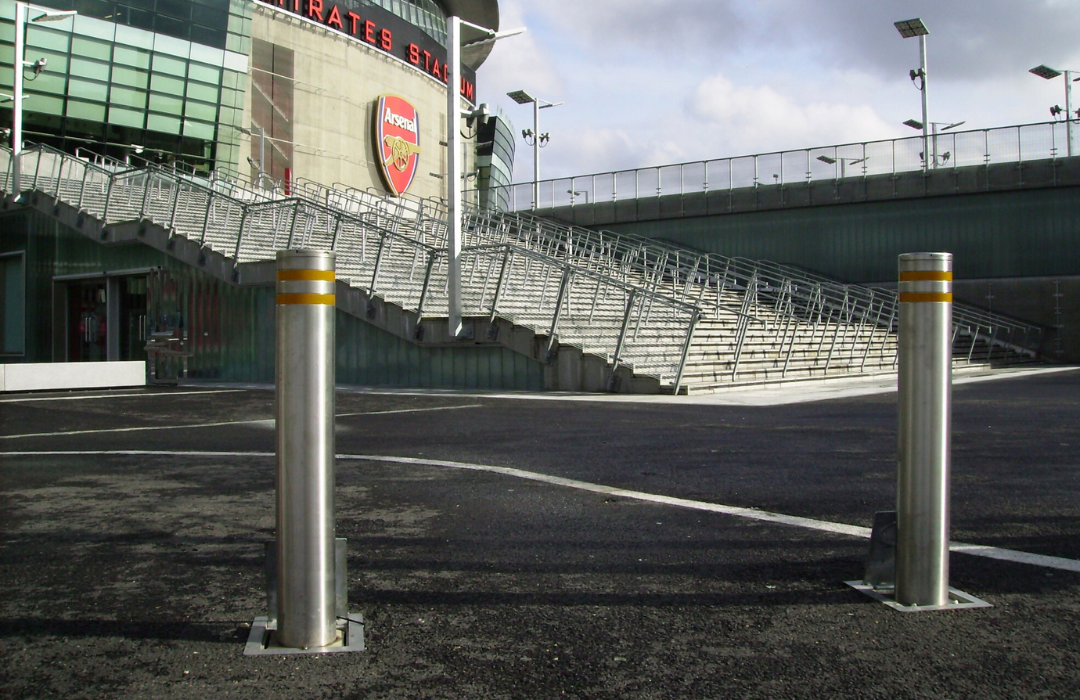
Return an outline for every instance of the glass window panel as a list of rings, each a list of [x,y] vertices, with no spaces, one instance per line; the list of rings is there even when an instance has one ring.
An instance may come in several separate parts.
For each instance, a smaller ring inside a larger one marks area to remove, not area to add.
[[[74,26],[73,33],[77,35],[94,37],[112,42],[115,36],[115,29],[116,25],[111,22],[98,19],[85,13],[81,13],[74,18]],[[68,20],[63,20],[63,23],[56,23],[56,27],[70,30],[73,24],[67,24]],[[103,15],[97,15],[98,18]]]
[[[162,132],[172,134],[179,134],[181,127],[181,119],[174,117],[169,117],[161,115],[149,114],[147,117],[147,130]]]
[[[110,61],[112,54],[112,44],[92,39],[77,36],[72,39],[72,54],[81,57],[98,59],[104,61]]]
[[[155,18],[155,31],[160,35],[178,36],[189,37],[189,34],[191,25],[189,20],[172,18],[164,15],[157,15]]]
[[[227,29],[229,18],[228,12],[205,7],[195,6],[192,18],[194,22],[221,30]]]
[[[172,37],[159,34],[155,38],[154,49],[156,53],[164,53],[183,58],[188,58],[190,54],[190,42]]]
[[[224,56],[224,51],[219,48],[211,48],[211,47],[193,43],[191,47],[190,57],[192,61],[195,61],[212,66],[219,67],[223,64]]]
[[[216,86],[210,86],[197,83],[188,83],[187,97],[207,102],[218,103],[219,91]]]
[[[70,32],[61,32],[33,25],[30,25],[27,30],[26,41],[27,50],[38,48],[50,49],[59,52],[68,52],[72,36]]]
[[[111,13],[113,3],[102,0],[75,0],[74,9],[81,15],[89,17],[104,17]]]
[[[183,60],[159,54],[155,54],[153,58],[153,71],[156,73],[164,73],[181,77],[185,76],[187,68],[187,63]]]
[[[52,62],[50,61],[50,70],[43,73],[32,81],[24,81],[25,90],[35,92],[50,93],[58,95],[64,95],[67,82],[67,77],[63,72],[51,70],[52,66]]]
[[[137,109],[146,109],[148,96],[146,92],[117,86],[113,86],[110,95],[110,102],[114,104],[125,106]]]
[[[192,63],[189,67],[189,78],[213,85],[217,85],[221,83],[221,69]]]
[[[195,0],[197,5],[204,6],[223,11],[228,11],[230,4],[230,0]]]
[[[73,97],[76,97],[88,100],[104,102],[108,102],[108,84],[101,82],[95,82],[80,80],[72,78],[69,82],[68,89],[68,94]]]
[[[116,106],[110,106],[109,110],[108,121],[111,124],[139,128],[143,128],[145,113],[138,110],[132,110]]]
[[[146,10],[121,6],[116,7],[116,21],[147,32],[152,32],[154,25],[154,14]]]
[[[188,101],[185,108],[185,117],[211,122],[216,122],[218,117],[216,105],[198,102]]]
[[[135,48],[152,49],[154,44],[154,37],[152,33],[135,28],[121,25],[116,25],[116,44]]]
[[[210,46],[228,48],[227,37],[227,32],[223,29],[212,28],[199,24],[192,24],[190,27],[190,36],[193,42]]]
[[[112,69],[113,82],[123,85],[144,89],[148,87],[149,77],[149,73],[121,66],[114,65]]]
[[[221,84],[225,88],[235,88],[241,84],[239,74],[229,71],[224,71]]]
[[[149,104],[151,110],[177,116],[182,115],[183,101],[181,98],[157,94],[151,94]]]
[[[150,68],[151,58],[151,53],[145,50],[126,47],[118,44],[114,48],[114,62],[120,64],[146,69]]]
[[[184,126],[184,136],[209,140],[214,139],[215,125],[194,121],[186,120]]]
[[[14,43],[14,27],[13,23],[0,23],[0,40],[10,45]],[[0,9],[5,6],[0,5]],[[10,6],[14,8],[14,5]]]
[[[70,73],[74,76],[85,77],[103,81],[108,81],[110,71],[110,67],[108,63],[97,62],[73,57],[71,60]]]
[[[185,83],[183,80],[158,74],[153,74],[151,81],[151,88],[155,91],[178,96],[183,95]]]
[[[63,115],[63,98],[38,94],[27,94],[24,103],[24,110],[26,111],[59,115]]]
[[[233,34],[228,34],[225,46],[226,50],[230,52],[234,52],[238,53],[242,51],[243,47],[243,43],[240,36]]]
[[[67,116],[71,118],[83,119],[95,122],[105,122],[106,104],[83,102],[73,99],[69,99],[67,103]]]
[[[156,9],[160,13],[185,20],[190,19],[192,7],[190,2],[183,0],[157,0]]]
[[[44,75],[54,73],[60,75],[68,74],[69,68],[69,61],[68,54],[59,54],[49,51],[41,51],[39,57],[47,58],[48,62]]]
[[[246,74],[248,69],[248,60],[246,55],[227,51],[225,54],[224,67],[230,70]]]

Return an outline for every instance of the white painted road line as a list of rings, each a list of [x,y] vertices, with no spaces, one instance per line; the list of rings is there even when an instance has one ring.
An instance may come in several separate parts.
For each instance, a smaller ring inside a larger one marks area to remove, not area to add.
[[[209,395],[227,393],[235,393],[245,391],[242,389],[224,389],[220,390],[203,390],[176,392],[143,392],[117,393],[90,395],[60,396],[34,396],[19,398],[0,399],[0,403],[50,402],[55,401],[71,401],[101,399],[146,397],[155,397],[166,396],[170,398],[175,396],[200,394]]]
[[[447,468],[492,473],[606,495],[677,507],[697,510],[867,539],[871,533],[870,528],[763,511],[757,509],[710,503],[641,492],[506,467],[449,461],[391,456],[337,454],[335,459],[351,461],[364,461]],[[1080,561],[974,544],[950,542],[950,551],[1009,562],[1080,573]],[[188,457],[251,457],[276,458],[275,452],[226,452],[119,450],[115,451],[46,451],[0,452],[0,457],[22,456],[27,457],[84,455],[89,456],[163,456]]]
[[[218,427],[227,426],[264,424],[273,425],[276,419],[261,419],[180,425],[143,426],[123,428],[81,430],[75,431],[63,431],[0,436],[0,440],[46,437],[67,436],[94,434],[138,432],[151,431]],[[467,405],[391,410],[336,414],[335,418],[413,413],[464,409],[482,407],[482,404],[465,404]]]

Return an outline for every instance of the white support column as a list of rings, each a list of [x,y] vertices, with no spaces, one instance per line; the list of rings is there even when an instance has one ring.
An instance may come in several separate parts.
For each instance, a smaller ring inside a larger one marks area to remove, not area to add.
[[[447,18],[447,144],[448,252],[449,334],[452,339],[458,337],[462,330],[461,274],[462,214],[462,158],[460,133],[461,115],[460,89],[461,75],[460,65],[461,19],[452,15]]]
[[[11,137],[12,159],[12,175],[11,192],[17,199],[21,192],[21,167],[20,156],[23,142],[22,129],[23,116],[22,112],[23,90],[23,65],[25,57],[25,34],[27,21],[28,5],[22,2],[17,2],[15,10],[15,25],[14,50],[13,111]]]

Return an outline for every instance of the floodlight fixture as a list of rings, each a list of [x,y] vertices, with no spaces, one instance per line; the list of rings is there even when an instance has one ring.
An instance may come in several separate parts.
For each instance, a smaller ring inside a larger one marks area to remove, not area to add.
[[[909,119],[903,122],[903,124],[911,128],[918,130],[922,130],[924,127],[924,123],[914,119]]]
[[[1044,63],[1038,66],[1029,70],[1030,73],[1047,80],[1056,78],[1062,75],[1062,72],[1047,66]]]
[[[79,12],[72,10],[70,11],[50,12],[46,12],[31,19],[30,21],[35,23],[56,21],[60,21],[67,18],[76,16]]]
[[[929,34],[928,30],[922,20],[918,18],[894,22],[895,26],[903,38],[910,38],[918,36],[925,36]]]
[[[962,125],[966,123],[966,120],[954,123],[944,126],[939,130],[944,131],[953,129]]]
[[[1059,70],[1042,64],[1029,70],[1030,73],[1047,80],[1056,79],[1064,74],[1065,88],[1065,106],[1063,110],[1058,104],[1050,109],[1052,118],[1056,119],[1059,115],[1064,114],[1064,120],[1066,124],[1066,132],[1067,152],[1070,157],[1074,154],[1073,141],[1073,121],[1071,117],[1073,113],[1072,83],[1079,81],[1080,77],[1075,77],[1079,71],[1067,70]]]
[[[835,164],[837,161],[837,159],[828,156],[822,155],[816,159],[822,162],[828,164]]]
[[[534,98],[523,90],[518,90],[507,93],[509,97],[519,104],[528,104],[536,101]]]
[[[533,129],[522,132],[527,144],[533,147],[534,172],[533,181],[533,209],[538,208],[539,204],[540,159],[539,154],[539,149],[547,145],[550,139],[549,133],[540,133],[539,128],[539,110],[559,106],[564,102],[552,103],[529,94],[523,90],[515,90],[506,94],[518,104],[532,104],[534,120]]]

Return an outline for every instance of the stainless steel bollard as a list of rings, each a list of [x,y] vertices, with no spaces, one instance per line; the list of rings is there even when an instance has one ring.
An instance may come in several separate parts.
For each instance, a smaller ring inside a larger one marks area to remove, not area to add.
[[[299,649],[327,646],[336,640],[336,623],[334,495],[335,333],[335,253],[313,250],[290,250],[277,253],[276,341],[277,435],[277,534],[278,628],[275,641],[279,646]]]
[[[910,253],[899,255],[899,316],[898,357],[899,421],[896,569],[895,602],[907,606],[943,606],[949,603],[949,483],[951,436],[952,255],[948,253]]]

